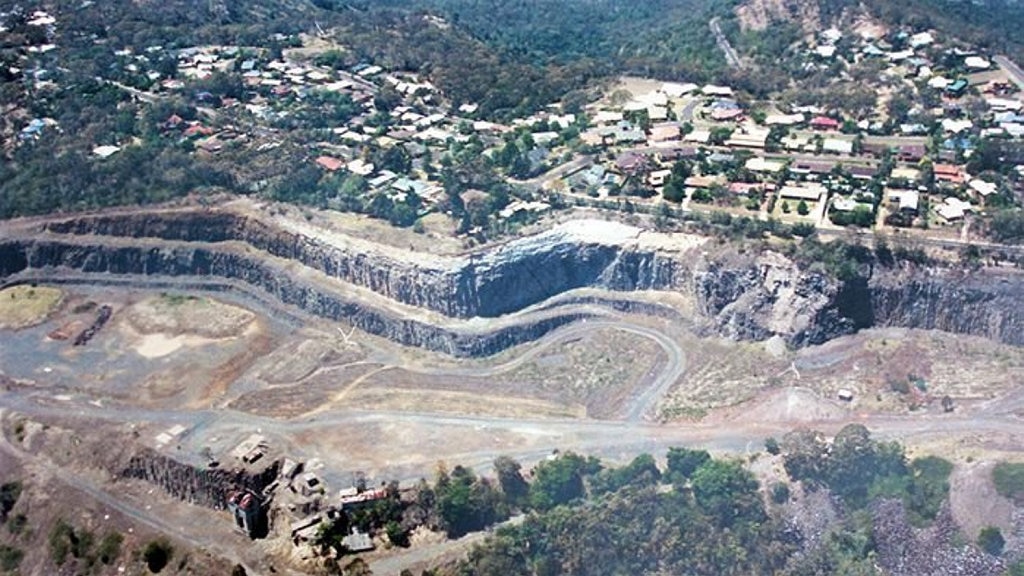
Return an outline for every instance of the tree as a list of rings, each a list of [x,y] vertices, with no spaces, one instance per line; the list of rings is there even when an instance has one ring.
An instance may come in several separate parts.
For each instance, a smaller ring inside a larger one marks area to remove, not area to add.
[[[150,572],[157,573],[161,572],[168,564],[174,553],[173,547],[165,537],[150,541],[145,547],[142,552],[142,557]]]
[[[606,469],[594,476],[591,482],[592,493],[597,494],[617,491],[627,486],[648,486],[656,484],[661,477],[661,473],[656,464],[652,455],[642,453],[626,466],[620,468]]]
[[[539,510],[547,510],[559,505],[566,504],[581,498],[585,495],[583,479],[586,475],[599,471],[600,465],[593,460],[588,460],[572,452],[568,452],[550,460],[543,461],[534,468],[534,479],[530,487],[530,502],[532,507]]]
[[[1005,540],[999,528],[991,525],[981,529],[978,538],[978,544],[985,552],[994,556],[1001,556],[1005,545]]]
[[[694,450],[686,448],[672,447],[668,449],[667,458],[667,469],[669,478],[674,482],[678,482],[690,478],[695,471],[711,459],[710,454],[705,450]]]
[[[695,500],[704,511],[716,519],[719,526],[728,527],[741,520],[756,522],[764,520],[766,516],[758,492],[758,484],[751,473],[743,468],[738,462],[710,460],[700,466],[693,474],[692,485]]]
[[[237,564],[232,568],[231,576],[247,576],[247,572],[245,568],[241,564]]]
[[[526,505],[529,495],[529,486],[521,474],[521,465],[513,459],[507,456],[502,456],[495,459],[494,466],[501,489],[509,506],[516,508]]]
[[[787,484],[779,482],[773,485],[771,491],[771,500],[777,504],[782,504],[788,501],[790,497],[790,490]]]
[[[772,455],[776,455],[780,454],[781,450],[780,445],[777,439],[773,437],[770,437],[765,440],[765,448],[768,453]]]
[[[389,540],[393,545],[401,547],[407,547],[410,545],[409,536],[409,532],[401,526],[401,524],[395,521],[389,521],[385,527],[385,531]]]
[[[500,495],[487,480],[478,478],[471,469],[461,466],[455,466],[450,475],[440,472],[435,489],[437,496],[437,506],[449,536],[457,537],[472,531],[479,530],[507,517],[507,510]]]
[[[669,178],[663,189],[663,198],[667,201],[679,204],[685,199],[686,193],[684,184],[673,178]]]
[[[800,200],[797,206],[797,213],[802,216],[807,216],[810,212],[809,206],[806,201]]]

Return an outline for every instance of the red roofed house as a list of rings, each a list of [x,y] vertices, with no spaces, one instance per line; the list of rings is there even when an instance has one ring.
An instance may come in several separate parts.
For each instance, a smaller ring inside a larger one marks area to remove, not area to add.
[[[947,164],[935,164],[933,167],[933,172],[934,176],[937,181],[955,184],[964,184],[965,178],[959,166]]]
[[[330,172],[334,172],[345,166],[345,164],[342,160],[328,156],[321,156],[316,159],[317,165]]]
[[[185,122],[182,118],[176,114],[172,114],[164,123],[163,126],[165,130],[172,130],[177,129]]]
[[[198,123],[197,123],[190,126],[183,132],[184,136],[189,138],[197,136],[207,136],[211,135],[215,132],[213,128],[208,127]]]
[[[837,130],[842,125],[839,121],[826,116],[819,116],[814,118],[810,121],[810,125],[813,129],[824,130]]]

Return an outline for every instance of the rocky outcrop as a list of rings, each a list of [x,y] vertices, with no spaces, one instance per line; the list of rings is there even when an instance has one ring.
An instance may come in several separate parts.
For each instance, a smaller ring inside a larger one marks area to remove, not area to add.
[[[368,247],[363,243],[331,244],[312,235],[276,228],[255,218],[212,210],[150,214],[82,217],[46,224],[47,231],[64,234],[144,238],[206,243],[241,242],[279,258],[298,262],[323,274],[369,290],[391,300],[458,318],[495,317],[514,312],[566,291],[584,287],[599,287],[614,290],[667,289],[677,284],[676,262],[655,251],[638,249],[629,239],[640,233],[637,229],[605,222],[576,223],[558,227],[546,233],[514,241],[462,258],[435,258],[428,262],[417,262]],[[604,234],[593,234],[588,227],[599,226]]]
[[[1024,277],[1017,271],[990,269],[971,271],[914,267],[901,269],[876,271],[867,282],[864,291],[856,294],[857,301],[850,306],[860,314],[868,325],[934,329],[953,333],[979,335],[1014,345],[1024,345],[1024,310],[1020,307],[1024,299]]]
[[[459,257],[420,255],[345,237],[332,237],[294,223],[275,224],[229,212],[212,210],[83,217],[51,222],[34,232],[0,242],[0,280],[26,270],[56,270],[155,277],[223,279],[257,288],[277,301],[325,318],[345,321],[365,331],[405,344],[462,356],[487,355],[540,336],[564,324],[592,316],[596,307],[682,320],[683,314],[669,307],[623,298],[552,298],[576,288],[593,288],[624,292],[647,290],[680,293],[693,304],[690,325],[704,334],[756,341],[780,334],[793,346],[813,345],[867,326],[895,326],[942,330],[988,337],[1014,344],[1024,344],[1024,313],[1016,306],[1024,297],[1024,276],[1015,271],[981,270],[966,274],[955,270],[923,266],[863,267],[860,276],[842,282],[825,273],[809,270],[778,253],[706,255],[698,250],[699,241],[677,245],[662,237],[652,240],[636,228],[604,222],[576,222]]]
[[[384,337],[405,345],[420,347],[461,357],[489,355],[512,346],[538,338],[558,327],[591,316],[585,312],[569,312],[541,315],[527,321],[503,326],[487,327],[483,330],[458,330],[406,316],[360,301],[339,289],[321,285],[260,259],[231,251],[184,245],[161,247],[138,245],[111,246],[98,242],[66,242],[55,239],[1,244],[0,249],[14,250],[25,261],[27,269],[52,269],[124,275],[175,277],[209,276],[241,281],[264,291],[282,303],[295,306],[314,316],[347,322],[366,332]]]
[[[784,335],[791,344],[798,345],[821,342],[851,331],[852,325],[834,310],[833,305],[842,287],[838,282],[820,273],[801,271],[795,263],[776,253],[767,252],[755,258],[742,260],[737,264],[728,265],[713,261],[695,275],[693,284],[695,293],[705,316],[712,320],[707,327],[708,332],[734,339],[751,340],[763,340],[775,335]]]
[[[239,490],[247,489],[258,495],[277,478],[280,463],[275,461],[259,472],[252,472],[240,469],[234,470],[199,468],[167,457],[149,449],[145,449],[132,458],[120,473],[120,477],[140,479],[159,486],[172,496],[188,503],[222,510],[226,505],[229,494]]]

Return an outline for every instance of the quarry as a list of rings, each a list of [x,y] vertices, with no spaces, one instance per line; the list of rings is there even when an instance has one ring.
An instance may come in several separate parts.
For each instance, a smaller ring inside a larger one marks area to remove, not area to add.
[[[661,232],[585,213],[497,244],[430,251],[397,234],[389,241],[243,199],[217,206],[138,209],[10,221],[0,228],[0,303],[19,302],[1,311],[0,386],[3,457],[47,480],[94,497],[114,512],[251,567],[285,572],[312,560],[308,541],[337,511],[383,498],[393,480],[401,494],[444,461],[487,471],[499,454],[530,463],[566,448],[616,461],[677,445],[701,446],[722,453],[749,454],[767,438],[807,424],[830,433],[853,421],[913,448],[971,460],[1018,452],[1024,396],[1016,386],[1024,372],[1021,300],[1024,278],[1013,268],[989,265],[967,271],[957,264],[865,263],[855,277],[840,279],[826,270],[806,266],[781,250],[741,252],[697,234]],[[396,566],[423,566],[452,547],[427,537],[406,551],[354,531],[345,538],[384,574]],[[970,507],[961,507],[959,521],[970,521]]]

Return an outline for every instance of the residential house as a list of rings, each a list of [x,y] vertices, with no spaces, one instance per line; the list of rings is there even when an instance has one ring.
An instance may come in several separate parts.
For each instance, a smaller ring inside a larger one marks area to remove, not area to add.
[[[620,173],[633,175],[645,172],[649,169],[650,163],[649,158],[642,154],[627,152],[617,157],[614,164],[615,169]]]
[[[802,113],[796,113],[792,114],[773,114],[766,117],[764,123],[769,126],[773,126],[777,125],[782,126],[791,126],[803,123],[807,117]]]
[[[815,116],[810,122],[811,127],[816,130],[838,130],[842,124],[838,120],[825,116]]]
[[[960,167],[952,164],[935,164],[933,167],[933,173],[936,181],[955,185],[959,185],[965,183],[965,177]]]
[[[970,203],[954,197],[947,197],[942,204],[936,208],[936,213],[948,223],[959,221],[963,219],[966,213],[974,209]]]
[[[876,176],[878,170],[874,167],[868,166],[851,166],[846,168],[846,171],[854,178],[860,180],[870,180]]]
[[[780,199],[788,200],[819,201],[827,191],[825,187],[818,184],[805,184],[803,185],[785,185],[780,188],[778,194]]]
[[[754,172],[765,173],[777,173],[785,169],[785,162],[777,160],[769,160],[759,157],[749,158],[745,165],[745,168]]]
[[[921,144],[903,144],[898,147],[897,152],[897,157],[900,161],[909,162],[918,162],[924,158],[927,152],[925,145]]]
[[[962,78],[953,82],[945,87],[944,91],[947,96],[955,98],[959,98],[965,94],[968,88],[969,84],[967,80]]]
[[[647,178],[647,182],[650,186],[655,187],[663,186],[672,173],[672,171],[668,169],[664,169],[662,170],[656,170],[649,173]]]
[[[822,151],[845,155],[851,155],[853,152],[853,142],[854,141],[834,138],[824,138],[822,145]]]
[[[997,192],[998,187],[995,183],[991,183],[980,179],[974,179],[969,182],[970,189],[983,197],[987,197]]]
[[[902,212],[906,212],[914,214],[918,212],[920,200],[920,194],[917,190],[895,189],[887,189],[885,195],[887,200],[892,207]]]
[[[345,166],[345,164],[342,160],[328,156],[321,156],[315,159],[316,164],[328,172],[334,172],[339,170]]]
[[[881,157],[886,153],[890,151],[892,147],[888,143],[866,140],[862,142],[861,149],[862,154],[873,156],[877,158]]]
[[[745,126],[733,132],[733,133],[725,143],[727,146],[762,149],[765,147],[770,131],[752,126]]]
[[[648,141],[653,144],[664,142],[675,141],[680,140],[682,136],[679,125],[675,123],[665,123],[651,126],[648,137]]]
[[[707,84],[701,88],[701,92],[706,96],[725,97],[731,97],[733,93],[732,89],[729,87]]]
[[[697,148],[692,147],[673,147],[659,150],[657,154],[659,162],[663,163],[670,163],[685,158],[695,158],[698,154]]]
[[[819,175],[829,174],[836,166],[835,162],[826,161],[794,160],[790,168],[790,172],[794,174],[808,175],[812,174]]]
[[[920,177],[920,170],[908,167],[894,167],[890,173],[890,180],[912,183],[917,182]]]

